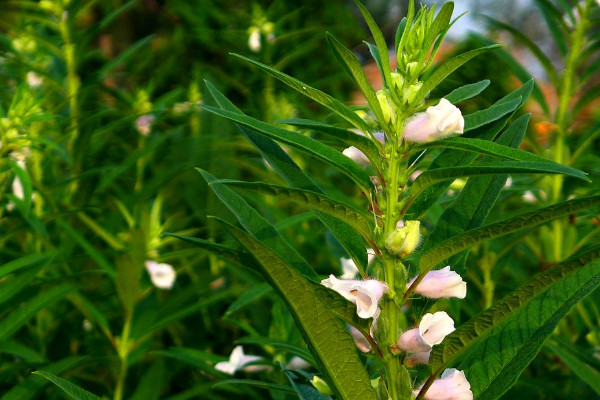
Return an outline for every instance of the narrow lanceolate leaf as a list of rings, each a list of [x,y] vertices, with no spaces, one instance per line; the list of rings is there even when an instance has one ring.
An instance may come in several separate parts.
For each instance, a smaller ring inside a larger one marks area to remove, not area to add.
[[[359,2],[361,1],[355,0],[355,3],[359,9],[368,26],[375,41],[376,46],[378,47],[381,63],[382,72],[383,72],[384,81],[388,83],[388,86],[391,79],[391,75],[389,58],[387,44],[385,39],[382,33],[377,24],[369,12],[366,7]]]
[[[454,2],[446,2],[436,16],[433,22],[427,32],[425,38],[422,51],[423,59],[427,56],[431,47],[434,43],[440,34],[443,34],[447,29],[450,23],[452,15],[454,8]]]
[[[576,270],[569,274],[569,267],[563,264],[560,272],[556,271],[559,277],[563,272],[565,276],[546,290],[530,300],[514,313],[504,323],[495,324],[488,337],[478,343],[460,365],[460,369],[464,370],[471,383],[471,389],[478,400],[497,400],[515,383],[522,372],[534,359],[545,341],[551,334],[557,325],[578,302],[600,285],[600,261],[585,262],[582,258],[574,262]],[[542,274],[548,283],[554,278],[553,270]],[[485,357],[490,354],[495,354],[495,357]]]
[[[600,246],[587,252],[573,257],[538,274],[529,282],[468,322],[446,337],[440,345],[434,346],[430,360],[432,367],[432,376],[436,376],[453,360],[467,352],[468,354],[459,367],[465,371],[475,397],[479,399],[496,399],[512,385],[523,370],[536,355],[545,339],[550,335],[556,325],[567,313],[571,307],[597,287],[600,282]]]
[[[221,183],[226,185],[259,192],[274,196],[279,199],[288,200],[300,203],[317,210],[324,212],[345,222],[352,226],[363,235],[367,238],[372,237],[374,226],[369,217],[369,215],[355,208],[349,204],[342,203],[332,199],[322,194],[306,190],[286,187],[279,185],[253,182],[255,183],[231,180],[219,180],[214,183]]]
[[[213,386],[213,388],[224,386],[233,386],[237,387],[240,385],[247,385],[251,386],[270,390],[277,391],[289,394],[295,394],[295,392],[290,386],[257,380],[245,379],[228,379],[217,382]]]
[[[502,99],[497,102],[487,109],[477,111],[464,117],[464,131],[467,132],[471,130],[487,124],[496,120],[514,111],[522,102],[520,98],[505,101]]]
[[[330,48],[340,63],[359,88],[379,121],[383,121],[383,115],[380,104],[372,87],[363,69],[355,55],[335,38],[331,34],[327,33],[327,40]]]
[[[416,95],[415,99],[411,105],[419,104],[428,94],[432,90],[439,84],[449,75],[461,66],[473,58],[487,51],[498,48],[500,45],[493,45],[469,51],[454,57],[446,62],[436,69],[426,81]]]
[[[366,132],[371,130],[368,124],[364,121],[353,111],[341,102],[321,91],[311,87],[303,82],[286,74],[257,61],[248,58],[238,54],[232,54],[258,67],[264,71],[270,74],[284,83],[334,112],[346,120],[359,130]]]
[[[424,274],[449,257],[463,250],[465,250],[481,242],[506,235],[526,228],[533,227],[560,217],[566,215],[589,209],[592,210],[597,209],[600,204],[600,195],[567,201],[529,212],[525,213],[509,219],[481,227],[444,241],[423,254],[420,259],[419,263],[421,274]]]
[[[315,184],[277,143],[269,138],[238,125],[237,126],[241,133],[254,145],[264,158],[280,175],[290,186],[322,193],[321,189]],[[366,272],[367,262],[367,256],[364,244],[360,235],[347,224],[322,212],[314,211],[315,214],[339,242],[362,272]],[[208,89],[221,108],[234,112],[242,112],[211,84],[206,82]]]
[[[258,133],[275,140],[280,141],[304,151],[335,167],[356,182],[363,190],[367,192],[371,185],[368,173],[361,168],[349,158],[336,150],[318,141],[306,136],[274,126],[242,114],[204,105],[201,107],[205,110],[224,117],[236,123],[253,130]]]
[[[58,387],[64,391],[71,398],[77,400],[101,400],[101,398],[89,392],[66,380],[61,378],[54,374],[46,371],[36,371],[32,374],[40,375],[53,383]]]
[[[227,226],[230,231],[255,257],[262,266],[264,275],[286,303],[303,337],[321,370],[333,390],[340,399],[350,400],[357,399],[373,400],[377,399],[375,392],[371,386],[369,377],[358,357],[353,341],[342,325],[330,311],[328,305],[314,292],[314,286],[273,252],[259,242],[233,226]]]
[[[564,341],[559,338],[554,338],[554,340],[550,340],[545,346],[553,352],[574,372],[576,376],[586,383],[600,396],[600,370],[588,363],[584,355],[579,352],[573,345]],[[598,360],[594,359],[596,365],[598,364]]]
[[[561,174],[578,178],[586,181],[590,180],[584,172],[559,164],[548,162],[539,162],[525,161],[521,162],[513,161],[506,161],[504,162],[489,162],[457,167],[450,167],[442,169],[434,169],[423,172],[415,181],[411,189],[411,197],[417,197],[429,186],[442,181],[463,177],[487,175],[500,174],[534,173],[553,174]]]
[[[375,160],[382,157],[374,143],[367,137],[348,130],[332,126],[321,122],[304,119],[287,119],[285,120],[274,121],[277,123],[287,124],[319,132],[324,133],[341,141],[347,145],[356,147],[360,150],[371,160]]]
[[[484,80],[471,84],[465,85],[452,91],[452,92],[443,97],[449,101],[454,104],[456,104],[476,96],[479,94],[489,86],[490,82],[489,80]]]
[[[29,254],[31,255],[24,256],[6,263],[0,266],[0,279],[4,276],[24,268],[45,263],[50,259],[50,254]]]
[[[201,174],[214,192],[235,216],[241,225],[253,236],[278,254],[283,259],[299,271],[305,276],[313,280],[318,280],[318,276],[314,270],[298,252],[275,229],[268,221],[264,218],[239,195],[225,185],[220,183],[216,183],[217,179],[212,175],[204,170],[198,169]]]

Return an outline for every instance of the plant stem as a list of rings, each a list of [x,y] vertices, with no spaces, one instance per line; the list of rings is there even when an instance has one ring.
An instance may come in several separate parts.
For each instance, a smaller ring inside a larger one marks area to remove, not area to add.
[[[132,313],[128,311],[125,312],[127,313],[121,337],[118,343],[118,347],[117,349],[120,361],[120,368],[113,400],[122,400],[126,377],[127,376],[128,358],[130,347],[129,342],[129,338],[131,327],[132,317]]]

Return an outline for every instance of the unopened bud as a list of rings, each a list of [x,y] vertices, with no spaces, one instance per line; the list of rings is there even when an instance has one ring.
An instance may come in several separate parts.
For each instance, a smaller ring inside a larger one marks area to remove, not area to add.
[[[333,392],[325,381],[319,377],[315,375],[311,381],[312,385],[322,394],[326,396],[330,396],[334,394]]]
[[[390,101],[387,93],[382,90],[378,90],[376,94],[381,108],[382,110],[384,122],[386,122],[392,125],[396,122],[396,114],[394,105]]]
[[[419,244],[420,240],[420,222],[417,220],[413,221],[405,221],[404,227],[398,228],[389,234],[385,241],[386,247],[391,253],[399,254],[403,257],[413,252]]]

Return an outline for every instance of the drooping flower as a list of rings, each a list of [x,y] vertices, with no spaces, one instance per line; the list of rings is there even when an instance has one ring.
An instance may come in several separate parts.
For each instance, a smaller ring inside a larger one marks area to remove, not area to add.
[[[459,109],[443,97],[437,105],[428,107],[426,111],[415,115],[409,119],[404,129],[403,136],[405,141],[419,143],[425,143],[445,138],[453,134],[462,134],[464,130],[464,119]]]
[[[416,364],[427,363],[429,358],[429,354],[433,346],[441,343],[447,335],[455,330],[453,319],[445,311],[441,311],[433,314],[429,313],[425,314],[419,323],[419,327],[407,331],[402,334],[396,346],[404,350],[409,351],[414,353],[410,360],[412,364]]]
[[[464,282],[461,276],[455,272],[450,270],[450,266],[446,266],[445,268],[428,272],[417,286],[414,291],[426,297],[435,298],[456,297],[462,299],[466,297],[466,282]],[[416,278],[415,278],[406,285],[410,287]]]
[[[473,400],[473,394],[470,388],[470,384],[466,378],[464,372],[453,368],[451,369],[447,369],[442,373],[441,378],[434,381],[423,397],[426,400]],[[418,394],[421,388],[414,390],[414,394]]]
[[[364,153],[360,150],[354,146],[352,146],[345,149],[342,153],[351,159],[356,163],[363,168],[365,168],[370,165],[370,161]],[[385,144],[385,134],[382,132],[376,132],[372,134],[380,143]],[[364,136],[364,132],[356,131],[358,135]]]
[[[385,283],[375,280],[367,280],[363,281],[357,280],[353,280],[337,279],[334,275],[330,275],[330,277],[321,281],[321,284],[338,292],[346,299],[355,303],[357,307],[357,313],[360,318],[371,318],[377,314],[379,300],[388,289]]]
[[[388,250],[393,253],[402,255],[403,257],[413,252],[419,244],[420,240],[420,222],[417,220],[413,221],[404,221],[402,227],[396,229],[387,236],[385,243]]]
[[[354,327],[350,325],[348,325],[348,330],[352,337],[357,348],[361,351],[367,354],[370,350],[371,352],[372,347],[370,343],[366,338],[359,330]]]
[[[299,369],[307,369],[311,368],[311,364],[306,361],[302,358],[297,356],[295,356],[286,364],[286,369],[298,370]]]
[[[148,260],[145,264],[147,270],[150,276],[152,282],[157,288],[164,289],[172,289],[176,278],[176,273],[174,269],[171,265],[164,263],[158,263],[154,261]]]
[[[223,361],[216,364],[213,368],[230,375],[234,375],[236,371],[242,369],[247,372],[256,372],[267,369],[269,366],[257,365],[253,365],[245,367],[246,365],[263,359],[262,357],[258,356],[244,354],[243,347],[240,345],[234,348],[229,358],[229,361]]]

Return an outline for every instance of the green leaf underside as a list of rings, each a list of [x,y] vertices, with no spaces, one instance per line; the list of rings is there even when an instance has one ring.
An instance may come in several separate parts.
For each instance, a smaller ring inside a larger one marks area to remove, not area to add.
[[[209,173],[203,170],[197,169],[201,174],[214,192],[235,216],[241,225],[251,234],[259,240],[263,241],[265,245],[274,250],[278,255],[308,278],[314,280],[318,280],[318,276],[314,270],[289,242],[281,236],[277,230],[239,195],[225,185],[220,183],[216,183],[217,179]]]
[[[273,252],[257,241],[233,226],[227,226],[231,233],[257,258],[270,282],[287,304],[303,337],[321,370],[340,399],[349,400],[357,399],[376,400],[377,396],[371,386],[369,377],[359,359],[352,339],[341,324],[329,310],[329,305],[322,301],[314,291],[314,287],[295,270],[288,265]]]
[[[550,334],[576,303],[593,291],[600,283],[600,252],[597,247],[592,253],[558,265],[542,273],[540,278],[533,284],[527,285],[524,291],[509,297],[507,301],[492,309],[500,314],[505,313],[500,309],[508,310],[519,304],[520,308],[512,313],[502,322],[494,322],[488,336],[475,345],[460,365],[469,379],[474,396],[480,400],[496,400],[515,383],[521,373],[535,357]],[[540,293],[536,284],[548,289]]]
[[[431,91],[449,75],[461,66],[473,58],[487,51],[501,47],[498,45],[491,45],[478,49],[472,50],[454,57],[447,61],[435,70],[431,75],[424,83],[420,90],[416,94],[413,104],[419,104],[427,95]]]
[[[568,201],[556,204],[519,215],[515,217],[468,231],[458,236],[446,240],[421,255],[419,265],[421,273],[426,273],[451,256],[469,248],[481,242],[506,235],[529,227],[533,227],[560,217],[566,215],[584,210],[592,209],[600,204],[600,195],[597,195]]]
[[[363,152],[371,160],[382,157],[381,156],[377,148],[370,139],[365,136],[355,133],[346,129],[338,128],[321,122],[304,119],[287,119],[276,121],[278,123],[287,124],[324,133],[336,138],[341,141],[350,146],[354,146]]]
[[[316,192],[322,193],[321,189],[309,178],[276,142],[269,138],[258,134],[237,125],[242,134],[256,147],[263,157],[282,177],[291,186]],[[314,211],[315,214],[339,242],[353,260],[359,269],[364,273],[367,266],[367,255],[361,236],[347,224],[322,212]],[[242,112],[233,104],[209,82],[206,82],[208,88],[220,107],[233,112]]]
[[[368,191],[371,185],[368,173],[361,168],[349,158],[336,150],[316,140],[306,136],[274,126],[239,113],[232,112],[205,105],[201,107],[205,110],[221,116],[241,125],[251,129],[272,139],[280,141],[304,151],[335,167],[357,183],[364,191]]]
[[[505,161],[503,162],[489,162],[457,167],[451,167],[429,170],[422,173],[415,181],[411,189],[411,197],[416,198],[430,185],[447,180],[465,177],[485,175],[502,174],[536,173],[551,174],[561,174],[589,181],[585,173],[559,164],[544,162],[529,162]]]
[[[76,385],[49,372],[45,371],[34,371],[33,374],[39,375],[47,379],[53,383],[67,394],[73,399],[78,400],[101,400],[101,398],[81,388]]]
[[[280,199],[288,200],[304,204],[316,210],[322,211],[347,223],[355,228],[366,238],[371,238],[374,227],[369,219],[369,215],[350,205],[333,200],[326,196],[312,191],[287,187],[278,185],[254,182],[255,183],[232,180],[220,180],[213,183],[221,183],[226,185],[259,192],[274,196]]]
[[[231,54],[234,56],[244,60],[258,67],[294,89],[334,112],[349,122],[358,129],[364,132],[372,130],[357,114],[348,107],[336,99],[319,90],[311,87],[295,78],[261,63],[238,54]]]
[[[472,84],[468,84],[454,90],[450,93],[444,97],[453,104],[456,104],[476,96],[479,94],[489,86],[490,82],[489,80],[484,80]]]

